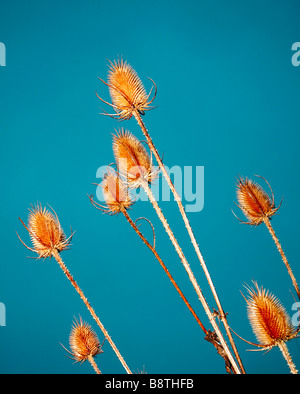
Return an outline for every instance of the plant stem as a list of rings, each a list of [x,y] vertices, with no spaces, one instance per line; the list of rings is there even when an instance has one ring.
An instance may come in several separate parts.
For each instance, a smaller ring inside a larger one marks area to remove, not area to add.
[[[270,233],[274,241],[279,252],[286,267],[289,275],[291,279],[298,297],[300,300],[300,292],[298,284],[290,266],[283,250],[278,238],[277,237],[269,219],[270,218],[265,217],[264,222]]]
[[[76,282],[66,266],[62,260],[59,254],[55,249],[52,253],[52,254],[71,283],[81,298],[98,325],[106,338],[110,344],[118,358],[128,374],[132,374],[132,373],[121,355],[119,351],[106,330],[98,317],[85,296],[83,292]]]
[[[203,295],[201,290],[192,271],[169,225],[160,208],[159,207],[151,190],[146,182],[142,182],[141,186],[142,186],[146,193],[164,227],[176,251],[180,258],[182,263],[197,294],[199,299],[203,306],[205,311],[224,350],[233,368],[237,374],[240,374],[240,371],[232,355],[222,334],[208,305],[206,300]]]
[[[88,358],[89,361],[97,374],[102,374],[95,361],[93,357],[93,356],[90,355]]]
[[[285,359],[286,360],[292,374],[298,374],[298,372],[289,353],[287,346],[285,342],[283,342],[278,345],[278,346],[282,353]]]
[[[152,252],[164,270],[177,291],[182,299],[185,303],[188,308],[205,334],[209,333],[208,332],[195,312],[189,303],[179,287],[169,271],[153,246],[151,245],[140,231],[129,215],[125,209],[122,212],[127,220],[135,231],[146,245]]]
[[[201,253],[188,219],[186,215],[185,210],[182,204],[180,197],[177,192],[166,169],[154,144],[146,128],[138,111],[136,109],[133,114],[143,132],[145,136],[150,149],[151,149],[164,176],[176,201],[180,212],[183,219],[192,243],[201,265],[209,284],[211,290],[219,310],[221,320],[223,323],[230,342],[242,372],[246,373],[231,333],[231,331],[227,321],[227,319],[216,291],[208,270],[203,257]]]

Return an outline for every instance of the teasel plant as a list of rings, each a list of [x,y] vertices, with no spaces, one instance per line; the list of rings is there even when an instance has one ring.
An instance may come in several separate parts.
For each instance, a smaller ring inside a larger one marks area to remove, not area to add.
[[[168,269],[157,251],[155,243],[155,232],[152,224],[147,218],[138,218],[134,222],[130,215],[129,211],[134,203],[133,197],[131,195],[127,184],[122,178],[117,171],[109,167],[108,167],[106,172],[100,185],[103,191],[104,204],[101,204],[95,201],[93,195],[89,196],[91,203],[99,210],[107,214],[112,215],[123,214],[127,221],[143,242],[151,251],[165,272],[181,298],[201,328],[205,335],[204,339],[213,344],[220,356],[224,358],[226,371],[229,373],[234,372],[231,364],[215,332],[206,329],[202,322],[186,298]],[[153,233],[153,243],[151,244],[146,238],[140,230],[137,222],[142,219],[147,221],[151,226]],[[138,177],[137,174],[145,171],[138,165],[131,174],[131,181],[137,182]],[[139,152],[143,151],[143,154],[146,154],[144,150],[140,148]],[[131,136],[127,133],[127,137]]]
[[[100,328],[105,337],[128,374],[132,373],[129,368],[117,347],[113,341],[83,292],[71,274],[60,255],[61,252],[68,249],[74,233],[72,232],[69,238],[66,238],[65,234],[61,226],[57,215],[51,207],[52,211],[51,213],[46,207],[42,208],[40,204],[31,208],[30,210],[27,227],[20,217],[19,219],[28,232],[32,241],[33,247],[27,246],[22,240],[18,234],[17,235],[22,244],[28,249],[38,255],[36,259],[54,258],[57,262],[64,273],[75,289]]]
[[[291,340],[297,337],[300,330],[300,325],[296,330],[292,323],[290,317],[281,302],[272,294],[267,290],[258,286],[257,282],[253,281],[254,287],[245,286],[248,291],[248,299],[242,293],[247,305],[247,312],[251,327],[259,343],[254,343],[241,338],[247,343],[259,348],[258,350],[262,350],[269,351],[275,347],[279,348],[290,369],[292,374],[297,374],[298,372],[290,354],[286,343]]]
[[[236,184],[236,189],[238,204],[234,203],[242,210],[248,221],[243,221],[233,212],[239,221],[245,224],[256,227],[262,223],[265,224],[273,239],[291,279],[299,300],[300,300],[300,292],[298,284],[287,258],[276,234],[271,224],[271,219],[277,212],[281,205],[282,201],[277,208],[275,205],[275,201],[273,192],[271,187],[267,180],[261,176],[256,176],[264,180],[270,189],[272,195],[270,195],[257,183],[250,179],[239,177]]]
[[[113,108],[116,114],[110,114],[105,111],[102,113],[116,119],[125,120],[134,117],[141,129],[146,139],[148,145],[155,158],[162,173],[174,197],[194,248],[201,265],[218,308],[218,315],[224,325],[226,332],[239,366],[237,366],[223,337],[225,347],[230,355],[238,373],[245,373],[245,369],[233,339],[229,325],[227,321],[227,315],[224,311],[212,280],[188,219],[180,197],[165,167],[161,158],[143,121],[141,116],[147,111],[153,108],[151,105],[156,96],[157,88],[154,82],[149,78],[154,83],[148,95],[143,85],[135,70],[123,59],[119,59],[118,61],[110,62],[110,65],[107,82],[99,78],[102,82],[108,86],[112,102],[110,103],[102,98],[96,93],[99,99]],[[184,258],[182,261],[196,291],[200,298],[199,287],[196,283],[194,276]],[[151,201],[151,195],[147,195],[153,205],[157,204],[155,199]],[[183,252],[177,248],[173,243],[177,253],[181,254]],[[155,88],[154,95],[150,98],[153,87]],[[170,231],[165,226],[166,231],[170,234]]]
[[[95,371],[97,375],[102,373],[99,368],[94,358],[99,354],[103,353],[102,349],[105,339],[101,344],[96,333],[89,324],[83,321],[80,316],[79,320],[75,319],[71,330],[69,338],[70,350],[67,349],[62,345],[65,350],[69,353],[69,358],[73,359],[77,363],[81,364],[88,360]]]

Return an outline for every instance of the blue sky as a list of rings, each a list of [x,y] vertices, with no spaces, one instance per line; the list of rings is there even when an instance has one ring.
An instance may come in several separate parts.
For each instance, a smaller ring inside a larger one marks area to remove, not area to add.
[[[189,213],[190,221],[232,328],[247,340],[255,341],[246,313],[245,302],[239,291],[253,279],[274,293],[292,316],[291,282],[266,227],[251,228],[238,222],[232,214],[235,199],[235,177],[261,175],[270,181],[277,205],[284,196],[283,204],[272,222],[296,276],[300,276],[298,253],[299,193],[299,94],[300,68],[292,65],[292,43],[300,41],[299,5],[297,1],[178,1],[101,1],[12,1],[0,2],[0,41],[6,46],[6,67],[0,67],[0,102],[1,230],[0,301],[6,306],[6,327],[0,327],[0,373],[93,373],[90,365],[72,365],[60,343],[67,345],[73,318],[80,315],[97,330],[96,325],[55,261],[27,259],[31,254],[17,241],[16,230],[28,244],[30,239],[18,219],[27,220],[29,206],[37,202],[54,207],[66,233],[76,230],[71,249],[62,254],[62,258],[85,293],[132,370],[144,369],[149,373],[224,373],[224,364],[210,344],[204,342],[202,333],[157,262],[122,217],[103,215],[91,206],[86,194],[94,193],[97,168],[113,161],[111,134],[121,125],[143,140],[142,133],[133,119],[121,123],[99,114],[101,105],[94,92],[109,100],[108,90],[97,78],[107,79],[108,60],[123,56],[137,71],[147,90],[152,86],[148,76],[157,84],[156,109],[145,114],[144,121],[167,166],[204,166],[204,206],[202,211]],[[132,218],[147,217],[155,227],[158,251],[207,327],[209,324],[174,251],[149,202],[139,202],[131,210]],[[247,373],[289,373],[288,368],[277,348],[265,355],[247,351],[250,346],[235,338]],[[162,208],[172,226],[209,303],[214,306],[204,277],[174,202],[161,202]],[[99,367],[104,373],[123,373],[122,366],[106,343],[103,352],[97,359]],[[296,365],[300,365],[299,339],[288,344]],[[150,228],[143,224],[144,232],[151,238]]]

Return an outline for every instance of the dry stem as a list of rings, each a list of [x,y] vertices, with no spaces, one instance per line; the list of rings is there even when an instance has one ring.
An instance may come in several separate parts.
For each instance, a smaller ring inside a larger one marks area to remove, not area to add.
[[[290,369],[292,374],[298,374],[298,372],[293,362],[288,350],[287,346],[285,342],[283,342],[278,345],[278,346],[282,353]]]
[[[125,208],[122,212],[134,230],[139,236],[146,245],[152,252],[164,270],[177,291],[194,317],[201,328],[206,335],[208,332],[195,312],[184,295],[164,263],[155,249],[147,240],[144,236],[140,231],[136,225],[132,220]]]
[[[93,357],[93,356],[90,355],[88,358],[89,361],[92,366],[97,374],[102,374],[95,361]]]
[[[71,283],[81,298],[93,317],[103,333],[105,337],[108,341],[128,374],[132,374],[132,373],[121,355],[119,351],[106,330],[98,317],[85,296],[83,292],[76,282],[66,266],[62,260],[58,252],[56,250],[52,252],[52,254]]]
[[[134,110],[133,114],[137,121],[145,136],[150,149],[153,153],[162,172],[168,184],[178,206],[194,248],[206,277],[219,310],[220,316],[223,323],[230,342],[240,367],[242,372],[245,373],[243,365],[232,336],[229,325],[228,324],[227,319],[216,291],[208,270],[194,235],[180,198],[161,159],[157,150],[144,124],[138,111]]]
[[[293,284],[298,297],[300,300],[300,292],[298,284],[286,257],[278,238],[277,237],[274,230],[268,217],[265,217],[264,222],[268,229],[275,243],[278,250],[287,269],[288,273],[291,278]]]
[[[141,185],[145,191],[156,212],[164,227],[176,251],[180,258],[182,263],[197,294],[199,299],[203,306],[205,311],[224,350],[236,374],[240,374],[240,371],[237,365],[235,360],[232,355],[222,334],[209,307],[205,298],[204,297],[195,277],[175,237],[168,223],[156,201],[153,195],[151,190],[146,182],[143,182]]]

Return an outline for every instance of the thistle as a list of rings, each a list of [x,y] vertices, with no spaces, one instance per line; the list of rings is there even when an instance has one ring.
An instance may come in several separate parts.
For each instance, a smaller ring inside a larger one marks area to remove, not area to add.
[[[108,76],[108,81],[107,83],[100,79],[104,83],[109,87],[110,96],[112,100],[112,104],[105,101],[97,95],[100,100],[109,105],[116,111],[116,117],[123,120],[126,119],[130,119],[135,111],[142,115],[148,110],[154,107],[150,105],[154,99],[156,94],[156,86],[154,96],[150,101],[151,89],[148,95],[140,79],[134,69],[125,61],[121,60],[110,62],[110,66]],[[154,82],[152,81],[154,86],[155,86]],[[115,115],[109,115],[113,117]]]
[[[275,207],[274,196],[271,189],[272,196],[270,196],[266,193],[262,187],[255,182],[246,178],[239,178],[237,182],[237,198],[240,205],[236,204],[243,212],[249,221],[243,223],[251,225],[256,226],[262,223],[267,219],[272,217],[276,213],[280,206]]]
[[[148,153],[144,146],[133,134],[126,130],[120,129],[113,137],[113,151],[120,173],[124,176],[131,187],[139,187],[143,182],[150,183],[155,179],[156,173],[152,166],[152,162]]]
[[[20,240],[26,248],[38,254],[38,258],[43,258],[52,257],[55,252],[61,253],[60,252],[67,249],[71,241],[73,234],[68,238],[66,239],[55,211],[51,212],[37,204],[37,206],[29,209],[28,228],[20,218],[20,220],[29,233],[33,246],[33,248],[28,247],[18,236]]]
[[[69,244],[73,234],[66,240],[62,230],[56,213],[53,211],[54,215],[45,208],[43,210],[39,204],[37,207],[30,210],[30,213],[28,221],[28,226],[19,218],[22,223],[29,233],[33,243],[34,248],[29,247],[19,238],[23,245],[30,250],[37,253],[39,258],[54,257],[65,274],[85,304],[94,319],[97,323],[119,359],[126,371],[131,374],[131,372],[125,361],[92,307],[81,289],[67,268],[60,256],[60,252],[66,249]]]
[[[265,224],[272,237],[284,263],[286,267],[298,297],[300,300],[300,290],[296,279],[293,273],[289,263],[277,236],[270,222],[271,217],[277,212],[281,205],[281,202],[278,207],[275,207],[274,194],[268,182],[262,176],[261,178],[266,182],[269,187],[271,192],[271,196],[259,185],[255,182],[246,178],[239,178],[237,182],[237,199],[240,204],[236,204],[243,212],[248,220],[248,222],[243,221],[234,214],[240,222],[253,226],[257,226],[262,223]]]
[[[254,282],[255,289],[248,288],[249,296],[247,300],[244,296],[247,304],[248,317],[254,333],[260,344],[250,344],[259,347],[263,350],[269,350],[276,346],[278,346],[287,362],[292,373],[296,375],[297,371],[296,368],[287,349],[286,342],[296,337],[299,331],[294,328],[291,322],[290,318],[285,309],[278,299],[268,291],[262,288],[259,288],[258,284]]]
[[[98,367],[94,359],[98,354],[103,353],[102,349],[103,343],[101,344],[95,332],[90,325],[82,321],[81,316],[79,321],[75,319],[70,335],[69,339],[70,347],[71,351],[66,350],[71,354],[71,358],[78,362],[82,363],[88,360],[92,366],[95,370],[97,374],[102,374]]]

